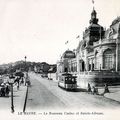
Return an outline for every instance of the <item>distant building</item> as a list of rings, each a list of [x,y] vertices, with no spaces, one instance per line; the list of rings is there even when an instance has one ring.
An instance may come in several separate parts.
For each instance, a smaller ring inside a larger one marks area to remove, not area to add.
[[[48,72],[55,73],[56,71],[56,64],[51,65],[45,62],[40,62],[42,63],[36,63],[34,66],[34,71],[37,73],[50,73]]]
[[[78,75],[78,84],[82,87],[86,87],[88,83],[89,83],[96,86],[104,85],[106,83],[110,85],[116,84],[120,84],[120,17],[117,17],[112,23],[108,29],[106,30],[100,25],[98,23],[97,13],[94,8],[91,14],[90,24],[88,28],[86,28],[83,34],[83,40],[80,41],[78,46],[76,50],[76,54],[74,58],[67,58],[67,63],[66,60],[64,57],[60,59],[61,62],[57,64],[63,69],[62,72],[65,72],[65,69],[69,72],[71,72]]]
[[[55,65],[57,64],[52,64],[54,65],[50,65],[50,67],[48,71],[48,73],[56,73],[57,66]]]

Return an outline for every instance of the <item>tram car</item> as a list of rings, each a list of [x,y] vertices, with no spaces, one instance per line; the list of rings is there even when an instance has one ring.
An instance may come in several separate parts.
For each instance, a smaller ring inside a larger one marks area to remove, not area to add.
[[[75,90],[77,87],[77,79],[76,81],[77,76],[75,76],[69,73],[64,73],[60,75],[58,81],[58,87],[65,88],[63,89],[70,90]]]

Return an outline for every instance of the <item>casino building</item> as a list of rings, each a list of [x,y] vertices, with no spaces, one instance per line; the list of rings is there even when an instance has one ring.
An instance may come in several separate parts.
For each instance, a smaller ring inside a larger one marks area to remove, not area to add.
[[[75,53],[72,51],[68,50],[64,52],[60,60],[57,64],[57,69],[60,69],[61,67],[61,72],[70,72],[77,75],[77,80],[78,84],[82,87],[87,87],[88,82],[89,83],[95,86],[101,86],[105,84],[106,83],[110,85],[113,85],[120,84],[120,17],[117,17],[114,21],[113,19],[112,23],[108,29],[106,30],[100,25],[98,23],[97,13],[93,7],[93,10],[91,14],[91,18],[89,22],[91,24],[85,30],[83,33],[83,40],[80,40],[78,47],[76,49],[76,53]]]

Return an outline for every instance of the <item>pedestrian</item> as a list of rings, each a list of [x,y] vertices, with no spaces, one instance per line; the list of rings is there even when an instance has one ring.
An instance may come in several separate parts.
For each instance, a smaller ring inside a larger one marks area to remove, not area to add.
[[[25,87],[27,85],[28,77],[28,73],[26,71],[25,76]]]
[[[1,96],[3,96],[4,98],[5,94],[5,87],[3,82],[1,85]]]
[[[91,93],[92,92],[90,84],[88,82],[88,86],[87,91]]]
[[[94,95],[94,94],[98,95],[98,87],[97,89],[94,85],[93,88],[92,94]]]
[[[23,84],[24,82],[24,81],[22,76],[20,84]]]
[[[20,78],[21,77],[17,77],[15,80],[15,81],[17,84],[17,90],[19,90]]]
[[[31,83],[28,77],[26,81],[27,86],[31,86]]]
[[[98,90],[98,88],[96,88],[96,95],[99,95]]]
[[[6,96],[9,96],[10,88],[8,82],[6,85],[5,92]]]
[[[109,93],[110,92],[108,88],[108,85],[106,84],[105,83],[104,94],[107,93]]]

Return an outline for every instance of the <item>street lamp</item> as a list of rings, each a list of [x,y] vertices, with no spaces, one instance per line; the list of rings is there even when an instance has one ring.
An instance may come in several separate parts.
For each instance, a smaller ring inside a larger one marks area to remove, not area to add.
[[[9,78],[9,83],[11,86],[11,112],[14,113],[14,109],[13,98],[13,85],[15,76],[14,78],[13,74],[12,74],[9,76],[10,80]]]
[[[24,59],[25,57],[25,72],[26,70],[26,61],[27,57],[25,55]]]

